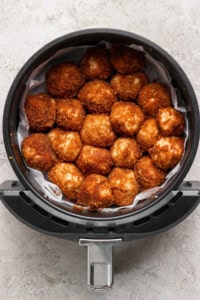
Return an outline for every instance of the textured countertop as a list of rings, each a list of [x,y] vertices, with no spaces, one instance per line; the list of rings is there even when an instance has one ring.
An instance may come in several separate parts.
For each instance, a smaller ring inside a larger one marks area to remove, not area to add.
[[[86,289],[86,249],[78,246],[78,243],[53,238],[36,232],[22,224],[11,215],[0,202],[0,300],[19,299],[41,299],[123,299],[156,300],[168,299],[195,300],[200,299],[200,206],[186,220],[171,230],[148,239],[130,242],[116,248],[114,257],[115,267],[115,284],[112,292],[94,294]],[[196,92],[197,96],[200,100],[200,78],[199,74],[200,60],[200,8],[198,0],[161,1],[99,0],[47,1],[34,0],[36,1],[24,0],[20,1],[0,0],[0,7],[0,108],[0,119],[2,120],[4,103],[10,84],[21,67],[32,54],[49,41],[66,33],[86,28],[103,27],[116,28],[131,31],[146,37],[158,44],[169,52],[180,64],[187,74]],[[5,154],[2,132],[2,122],[0,122],[0,183],[8,179],[16,179]],[[200,154],[198,153],[191,169],[186,179],[200,180]]]

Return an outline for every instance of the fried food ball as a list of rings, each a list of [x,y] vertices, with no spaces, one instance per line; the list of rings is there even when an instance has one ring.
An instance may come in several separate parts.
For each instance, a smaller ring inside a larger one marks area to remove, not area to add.
[[[96,114],[92,115],[87,115],[84,121],[83,126],[80,133],[83,143],[86,144],[93,146],[100,147],[107,147],[111,146],[116,138],[116,136],[111,127],[109,116],[105,114]]]
[[[152,147],[154,147],[153,146],[158,138],[159,132],[156,120],[155,118],[150,118],[146,120],[145,121],[137,134],[137,138],[136,139],[140,147],[144,150],[146,150]]]
[[[64,163],[60,162],[55,165],[48,173],[48,179],[59,187],[62,192],[65,196],[67,198],[71,200],[76,200],[79,188],[84,178],[82,174],[74,164],[70,163]]]
[[[144,63],[144,54],[141,52],[131,48],[124,45],[118,45],[113,45],[110,50],[110,61],[112,65],[117,71],[118,72],[122,74],[129,74],[137,71],[142,68],[142,67]]]
[[[112,77],[111,81],[111,85],[113,89],[117,95],[121,100],[128,101],[134,100],[138,95],[143,86],[148,83],[148,79],[144,72],[137,72],[133,74],[125,75],[117,74]]]
[[[71,63],[67,63],[61,64],[54,67],[47,73],[46,78],[47,90],[48,88],[49,93],[55,97],[61,98],[68,97],[75,97],[78,93],[78,92],[83,85],[84,83],[84,79],[82,75],[81,74],[80,70],[75,64]]]
[[[90,174],[94,173],[103,175],[107,175],[111,170],[113,164],[110,153],[108,150],[91,146],[87,145],[85,145],[82,150],[76,162],[77,165],[81,171],[85,174]]]
[[[29,167],[34,168],[41,171],[47,171],[52,168],[57,161],[57,159],[52,149],[48,138],[46,134],[40,133],[35,133],[30,135],[23,140],[21,148],[22,152],[22,154],[26,162]]]
[[[133,103],[129,102],[126,102],[120,101],[115,103],[112,107],[110,118],[111,125],[114,131],[118,133],[123,135],[132,136],[137,133],[145,119],[145,116],[141,108],[137,105]]]
[[[81,130],[85,116],[85,111],[83,107],[83,106],[79,100],[67,98],[67,99],[56,100],[57,115],[56,119],[57,125],[61,127],[66,130],[79,131]]]
[[[113,90],[109,84],[101,80],[95,80],[89,82],[85,84],[79,93],[78,97],[81,101],[86,109],[91,113],[109,113],[114,102],[118,101],[117,100],[114,94]]]
[[[80,187],[78,194],[77,204],[85,206],[89,206],[94,209],[101,208],[110,207],[113,203],[114,200],[111,188],[109,182],[107,178],[101,175],[95,174],[91,174],[86,177],[83,181]]]
[[[103,79],[105,80],[112,75],[112,68],[109,61],[108,57],[108,53],[107,49],[99,48],[96,47],[92,48],[88,48],[87,52],[86,53],[81,62],[80,66],[82,73],[84,76],[86,80]]]
[[[48,137],[50,141],[52,148],[56,154],[61,160],[70,162],[75,160],[78,156],[83,146],[78,132],[66,131],[63,130],[59,128],[54,128],[48,133]]]
[[[134,166],[136,162],[141,155],[142,154],[140,148],[135,140],[131,138],[118,138],[114,143],[110,151],[112,159],[115,165],[119,167],[128,168],[134,168]]]
[[[56,117],[56,107],[55,100],[48,95],[43,93],[39,93],[41,94],[29,95],[27,96],[26,101],[24,107],[27,119],[31,130],[36,131],[44,131],[51,128],[54,125]]]
[[[112,190],[114,197],[114,203],[118,206],[123,206],[130,205],[133,201],[135,197],[139,192],[139,185],[136,179],[134,171],[132,170],[121,168],[115,167],[112,171],[109,176],[109,180]]]
[[[155,82],[145,85],[140,91],[138,100],[140,105],[142,106],[144,112],[152,116],[155,116],[160,108],[171,106],[171,96],[168,87],[161,83]]]
[[[147,156],[144,156],[138,160],[135,166],[135,174],[138,181],[144,189],[148,189],[159,186],[164,182],[166,174],[165,172],[154,165],[151,159]]]
[[[183,115],[178,111],[172,107],[166,107],[168,108],[163,108],[159,109],[157,116],[157,120],[159,128],[161,131],[162,135],[167,136],[175,136],[180,135],[183,133],[185,125],[185,121]]]
[[[160,168],[164,170],[167,170],[176,166],[181,159],[183,154],[184,148],[184,139],[179,137],[160,137],[156,142],[154,146],[150,149],[149,150],[150,155],[153,162],[155,164]]]

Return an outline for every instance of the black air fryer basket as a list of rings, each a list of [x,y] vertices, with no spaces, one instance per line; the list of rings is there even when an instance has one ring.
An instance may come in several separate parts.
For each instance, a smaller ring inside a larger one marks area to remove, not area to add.
[[[195,157],[199,140],[199,133],[200,123],[197,100],[192,87],[186,75],[174,59],[162,49],[150,41],[144,38],[128,32],[110,29],[92,29],[71,33],[57,39],[43,47],[27,61],[15,79],[8,94],[5,106],[3,120],[3,134],[7,154],[13,169],[20,181],[6,181],[0,185],[0,195],[3,203],[16,217],[29,226],[41,232],[65,239],[78,240],[80,245],[88,246],[88,287],[95,289],[108,289],[112,287],[113,280],[112,269],[112,246],[120,242],[147,237],[153,234],[161,232],[177,224],[189,215],[200,202],[200,182],[182,182],[189,170]],[[143,46],[145,51],[164,64],[172,78],[172,83],[175,88],[179,89],[187,111],[188,128],[189,132],[186,146],[180,169],[167,183],[165,187],[155,200],[149,199],[139,203],[134,209],[124,209],[117,212],[109,213],[75,210],[71,208],[63,208],[48,201],[44,198],[39,185],[34,181],[25,165],[20,151],[16,134],[19,121],[19,104],[25,88],[25,83],[33,70],[60,49],[72,46],[86,45],[95,45],[102,40],[114,43],[134,44]]]

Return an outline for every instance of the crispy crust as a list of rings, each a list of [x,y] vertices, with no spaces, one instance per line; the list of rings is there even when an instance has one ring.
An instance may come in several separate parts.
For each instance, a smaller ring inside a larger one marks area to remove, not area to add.
[[[145,119],[145,116],[141,108],[137,105],[133,103],[129,102],[124,102],[120,101],[115,103],[112,107],[110,118],[111,125],[114,131],[117,133],[128,136],[132,136],[137,133]]]
[[[56,106],[57,114],[56,119],[57,125],[63,128],[63,129],[75,131],[80,131],[82,127],[84,119],[85,119],[85,111],[83,107],[83,106],[79,100],[75,99],[65,98],[67,99],[60,99],[56,101]]]
[[[109,176],[109,180],[112,190],[114,197],[114,203],[119,206],[123,206],[128,205],[132,203],[135,197],[139,192],[139,185],[136,179],[135,174],[133,170],[126,169],[115,167],[112,171]]]
[[[93,48],[89,48],[86,53],[82,60],[80,65],[81,71],[84,76],[86,80],[103,79],[105,80],[112,75],[112,68],[109,61],[108,56],[108,51],[109,50],[95,47]]]
[[[177,136],[182,134],[184,130],[185,126],[185,121],[183,115],[178,111],[172,107],[169,107],[165,108],[159,109],[157,116],[157,120],[159,128],[161,131],[162,135],[167,136]]]
[[[29,166],[29,167],[34,168],[41,171],[47,171],[53,167],[58,160],[53,152],[48,138],[45,134],[40,133],[36,133],[27,137],[23,140],[21,150],[22,150],[22,154],[26,162]]]
[[[147,156],[143,156],[143,157],[139,159],[135,166],[135,174],[138,181],[144,189],[148,189],[159,186],[164,182],[166,174],[163,170],[161,170],[153,164],[152,160],[148,157]]]
[[[57,163],[48,173],[48,177],[50,181],[57,185],[65,196],[69,199],[72,200],[76,200],[79,188],[84,178],[82,174],[74,164],[70,163]]]
[[[84,85],[80,92],[78,96],[85,108],[91,113],[109,113],[113,104],[113,103],[117,101],[117,99],[114,94],[114,92],[110,85],[108,83],[101,80],[96,80],[88,82]]]
[[[87,175],[94,173],[103,175],[107,175],[111,170],[113,164],[110,153],[108,150],[87,145],[85,145],[82,150],[76,162],[77,165],[82,172]]]
[[[112,77],[111,81],[111,85],[113,89],[117,95],[121,100],[127,101],[131,101],[135,99],[138,95],[143,86],[148,83],[148,79],[144,72],[139,71],[133,74],[125,75],[117,74]]]
[[[54,128],[56,129],[52,129],[48,134],[48,137],[50,141],[52,149],[53,149],[56,154],[61,160],[71,162],[75,160],[78,156],[83,146],[78,132],[66,131],[63,130],[59,128]]]
[[[65,64],[61,64],[54,67],[47,73],[46,78],[47,90],[48,88],[49,93],[55,97],[61,98],[64,97],[73,97],[77,96],[78,92],[84,83],[84,79],[82,75],[81,74],[80,70],[75,64],[71,63],[63,63]]]
[[[164,84],[156,82],[155,82],[145,85],[140,91],[138,100],[144,111],[146,113],[152,116],[155,116],[160,108],[171,106],[171,97],[169,89]]]
[[[139,131],[136,139],[138,143],[142,149],[147,150],[153,146],[158,138],[159,134],[159,132],[156,120],[155,118],[149,118],[144,122]]]
[[[55,100],[48,95],[43,93],[39,93],[41,94],[33,95],[28,95],[24,106],[25,111],[28,121],[31,130],[36,131],[45,131],[53,126],[55,122],[56,116],[56,107]]]
[[[83,143],[86,144],[93,146],[100,147],[107,147],[111,146],[116,138],[116,136],[111,127],[110,122],[109,116],[104,114],[95,114],[93,115],[87,115],[84,121],[83,126],[80,133]]]
[[[149,149],[149,153],[154,164],[155,164],[160,168],[164,170],[167,170],[172,168],[176,166],[181,159],[183,154],[184,148],[184,139],[179,137],[160,137],[156,142],[153,148]]]
[[[126,168],[134,168],[134,166],[139,157],[141,157],[142,152],[141,151],[139,146],[136,141],[131,138],[118,138],[114,143],[110,151],[112,159],[115,165],[116,166]]]
[[[80,187],[78,194],[77,204],[79,204],[85,206],[89,206],[93,209],[109,207],[112,205],[114,200],[113,197],[112,191],[108,180],[106,177],[96,174],[91,174],[84,179]]]
[[[122,74],[130,74],[137,71],[142,68],[142,67],[144,63],[144,55],[143,53],[123,45],[115,44],[117,45],[112,46],[110,50],[110,61],[112,65],[117,71],[118,72]]]

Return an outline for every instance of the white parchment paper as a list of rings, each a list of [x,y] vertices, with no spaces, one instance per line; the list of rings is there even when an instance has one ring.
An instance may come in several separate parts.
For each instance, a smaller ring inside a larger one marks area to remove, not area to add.
[[[47,91],[45,83],[45,75],[48,70],[57,64],[68,61],[73,62],[78,64],[88,47],[94,47],[95,46],[83,45],[85,46],[79,46],[62,49],[57,52],[51,57],[32,71],[26,83],[26,87],[23,94],[20,104],[20,120],[17,134],[20,150],[21,148],[21,144],[24,138],[30,134],[29,127],[24,108],[25,101],[28,94],[46,93]],[[150,81],[158,81],[164,83],[169,87],[171,94],[173,106],[184,114],[186,123],[185,132],[185,143],[186,145],[188,134],[188,124],[186,116],[186,111],[183,100],[182,100],[178,90],[173,87],[171,82],[171,78],[167,70],[163,64],[152,57],[152,56],[145,52],[142,46],[131,44],[130,47],[142,52],[145,54],[145,61],[144,70]],[[75,203],[67,200],[63,195],[59,188],[54,184],[48,181],[46,173],[27,167],[30,171],[30,174],[39,185],[44,193],[44,197],[56,203],[60,203],[72,207]],[[163,185],[140,193],[136,196],[133,203],[128,206],[108,208],[101,209],[101,211],[106,212],[117,211],[126,208],[133,208],[141,201],[156,195],[166,185],[167,181],[173,177],[179,169],[181,162],[167,174],[166,179]],[[110,47],[109,43],[105,41],[101,41],[98,46]],[[85,207],[86,211],[89,208]]]

